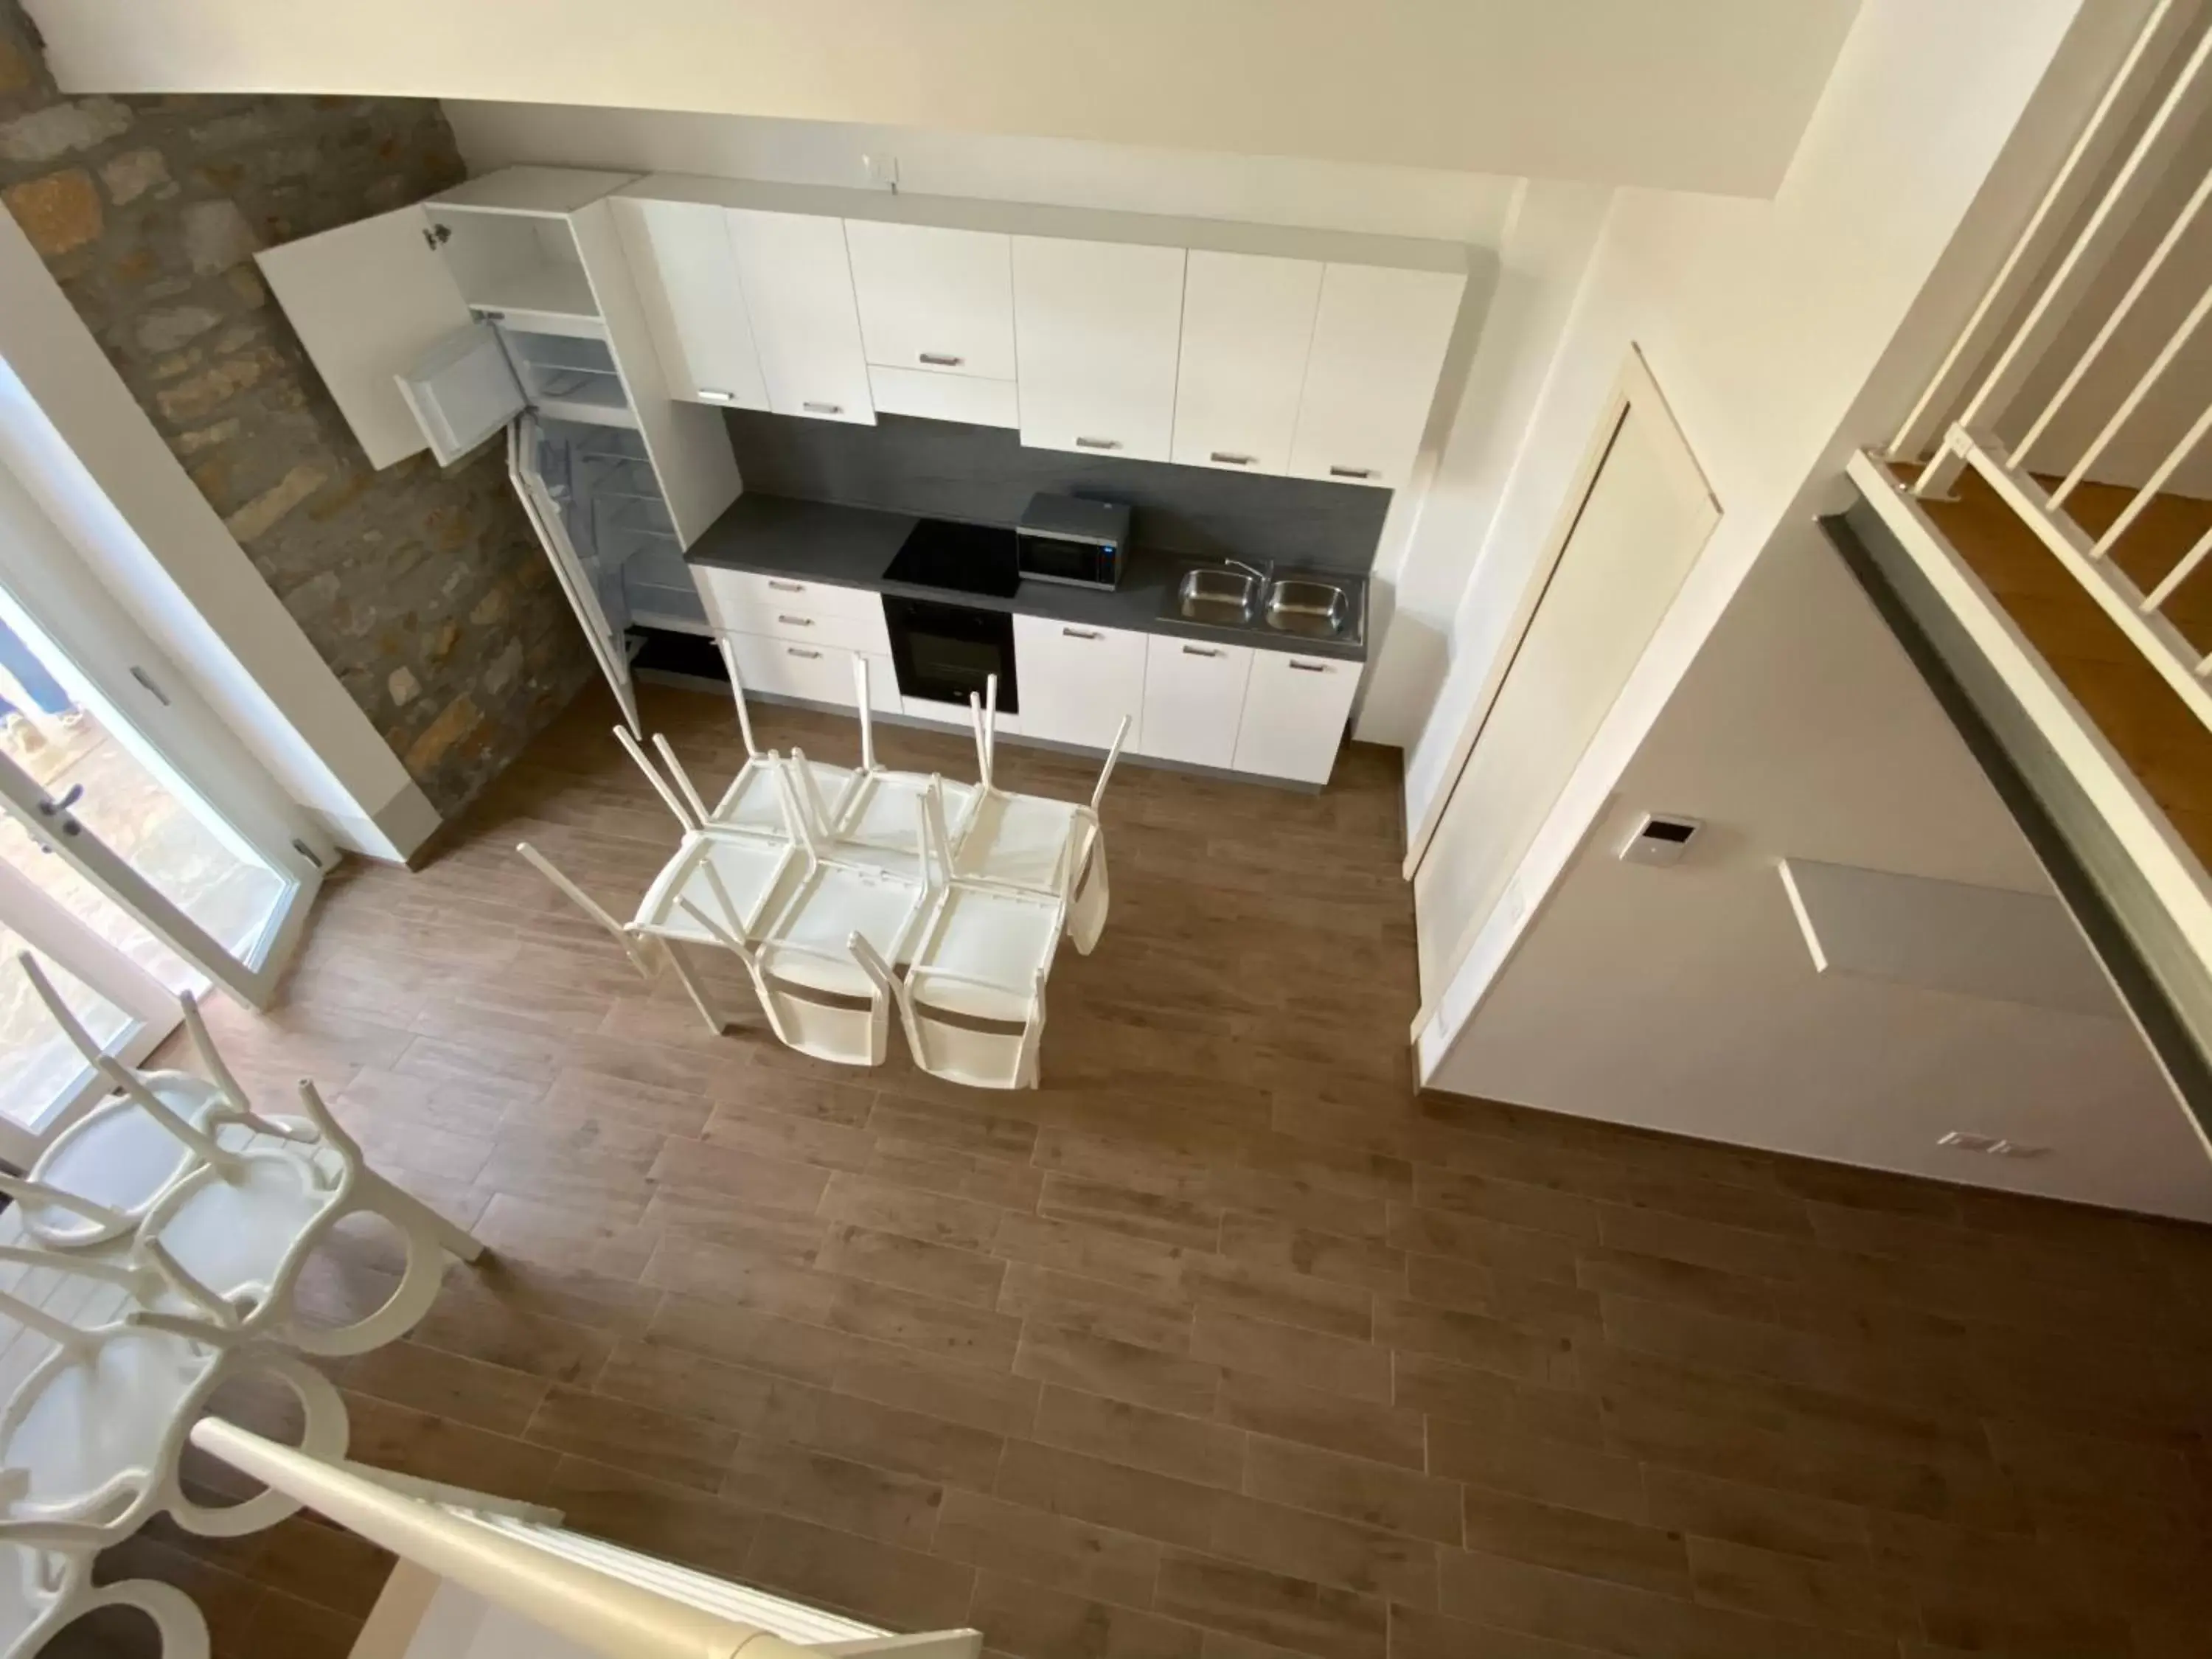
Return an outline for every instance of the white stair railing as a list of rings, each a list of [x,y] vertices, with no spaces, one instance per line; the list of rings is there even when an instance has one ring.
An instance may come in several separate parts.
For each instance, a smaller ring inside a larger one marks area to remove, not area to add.
[[[514,1616],[609,1659],[822,1659],[822,1656],[898,1655],[903,1659],[975,1659],[981,1638],[972,1630],[901,1636],[562,1528],[557,1513],[309,1455],[210,1416],[191,1429],[193,1444],[431,1574],[456,1583]]]
[[[2159,0],[1996,277],[1887,453],[1892,462],[1924,462],[1911,489],[1923,501],[1948,498],[1963,471],[1971,467],[2103,609],[2203,723],[2212,728],[2212,652],[2197,647],[2166,615],[2176,595],[2212,555],[2209,528],[2144,589],[2112,556],[2212,434],[2212,387],[2180,380],[2212,303],[2212,273],[2187,267],[2192,255],[2201,261],[2212,169],[2197,179],[2132,271],[2113,270],[2114,254],[2142,229],[2145,213],[2175,189],[2177,170],[2202,149],[2195,131],[2212,104],[2212,28],[2203,28],[2203,0]],[[2112,348],[2128,325],[2157,326],[2143,302],[2160,283],[2195,296],[2134,380],[2123,386]],[[2124,433],[2142,462],[2121,467],[2133,492],[2100,532],[2092,535],[2069,507],[2094,471],[2113,470],[2116,444]],[[2039,409],[2021,410],[2021,398],[2068,328],[2080,328],[2090,305],[2100,307],[2090,339]],[[2062,436],[2094,424],[2072,455],[2054,454]],[[2173,432],[2148,427],[2150,417],[2173,423]],[[2014,311],[2021,314],[2008,337],[2001,331]]]

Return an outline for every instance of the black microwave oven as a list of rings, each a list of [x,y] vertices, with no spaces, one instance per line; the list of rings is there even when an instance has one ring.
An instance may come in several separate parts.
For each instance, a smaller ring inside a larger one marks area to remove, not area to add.
[[[1024,579],[1106,589],[1115,588],[1121,578],[1132,517],[1129,506],[1041,493],[1033,496],[1016,526],[1018,573]]]

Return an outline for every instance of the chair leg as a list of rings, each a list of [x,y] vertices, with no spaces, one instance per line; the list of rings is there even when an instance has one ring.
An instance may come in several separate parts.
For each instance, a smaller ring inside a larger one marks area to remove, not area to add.
[[[485,1246],[471,1234],[383,1176],[366,1169],[362,1171],[362,1191],[368,1207],[383,1211],[405,1224],[419,1226],[434,1237],[443,1249],[465,1263],[473,1263],[483,1255]]]
[[[674,940],[662,939],[666,956],[688,996],[711,1032],[720,1036],[732,1029],[734,1023],[724,1017],[706,986],[686,957],[684,945]]]
[[[123,1606],[135,1608],[149,1618],[161,1638],[160,1659],[209,1659],[210,1646],[208,1629],[200,1610],[185,1592],[164,1582],[137,1577],[91,1591],[80,1604],[87,1610],[106,1606]]]

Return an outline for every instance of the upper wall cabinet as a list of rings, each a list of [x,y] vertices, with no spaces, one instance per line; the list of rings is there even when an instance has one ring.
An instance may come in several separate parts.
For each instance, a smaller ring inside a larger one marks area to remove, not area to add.
[[[1004,234],[853,219],[845,227],[861,329],[868,362],[884,367],[1010,380],[1016,375],[1010,238]]]
[[[653,336],[672,395],[697,401],[761,410],[771,408],[728,228],[726,210],[709,204],[617,198],[612,204]]]
[[[1461,274],[1330,263],[1325,269],[1288,469],[1297,476],[1394,488],[1404,484],[1419,447],[1466,281]]]
[[[1287,473],[1325,267],[1311,261],[1192,250],[1188,257],[1171,459],[1179,463],[1274,474]]]
[[[1018,236],[1012,239],[1021,440],[1025,445],[1140,459],[1170,459],[1185,260],[1182,248]]]
[[[732,208],[726,216],[771,411],[775,413],[872,424],[876,421],[842,220],[807,215]]]

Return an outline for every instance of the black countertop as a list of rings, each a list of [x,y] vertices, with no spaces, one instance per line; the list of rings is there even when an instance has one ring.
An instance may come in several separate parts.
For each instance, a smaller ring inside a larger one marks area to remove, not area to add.
[[[1364,662],[1367,578],[1322,572],[1352,595],[1360,624],[1356,640],[1332,640],[1286,635],[1260,626],[1221,626],[1162,613],[1183,573],[1195,565],[1218,562],[1138,545],[1131,549],[1120,586],[1109,592],[1028,580],[1009,598],[922,586],[887,580],[884,573],[917,520],[913,515],[751,493],[741,495],[688,550],[687,561],[706,566],[803,579],[915,598],[933,599],[1086,625],[1241,644],[1303,655]]]

